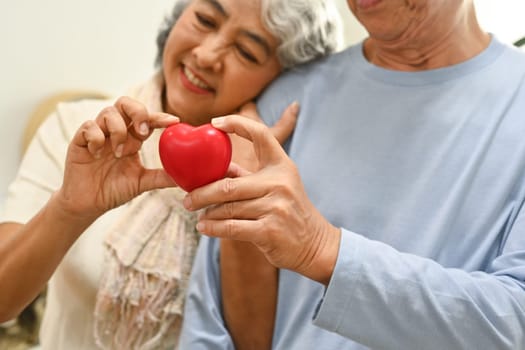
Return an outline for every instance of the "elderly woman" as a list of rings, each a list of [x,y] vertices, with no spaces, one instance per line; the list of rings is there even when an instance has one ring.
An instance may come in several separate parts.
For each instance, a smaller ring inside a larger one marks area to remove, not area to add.
[[[10,187],[6,208],[0,220],[0,279],[3,283],[0,295],[0,322],[12,318],[40,292],[49,279],[46,309],[41,329],[42,349],[92,349],[96,347],[124,349],[173,348],[179,333],[186,285],[198,239],[195,215],[184,210],[181,200],[185,194],[161,168],[157,148],[159,135],[164,127],[181,121],[195,125],[206,123],[213,117],[234,112],[253,99],[282,71],[333,52],[337,47],[340,35],[336,10],[329,0],[298,0],[294,1],[192,0],[177,3],[167,25],[158,35],[160,70],[153,78],[115,101],[84,101],[60,105],[42,126],[27,152],[17,177]],[[276,135],[284,139],[287,129],[276,127]]]

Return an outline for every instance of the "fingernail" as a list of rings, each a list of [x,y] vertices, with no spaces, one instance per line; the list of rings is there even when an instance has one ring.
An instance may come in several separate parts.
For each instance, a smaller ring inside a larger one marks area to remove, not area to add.
[[[296,114],[300,111],[299,110],[300,105],[298,101],[294,101],[291,106],[292,111],[295,115]]]
[[[200,232],[203,232],[205,228],[205,225],[203,223],[199,222],[198,222],[196,226],[196,230]]]
[[[122,144],[121,144],[117,146],[115,150],[115,156],[116,158],[120,158],[122,157],[124,145]]]
[[[192,208],[192,201],[190,196],[186,196],[183,201],[183,203],[184,207],[188,210],[191,210]]]
[[[215,127],[220,127],[224,125],[224,117],[217,117],[212,119],[211,120],[211,124]]]
[[[164,118],[170,120],[168,119],[176,120],[176,121],[180,120],[180,118],[176,116],[170,114],[164,113],[163,116]]]
[[[142,122],[140,125],[139,129],[139,133],[144,136],[148,135],[149,131],[149,127],[147,123],[146,122]]]

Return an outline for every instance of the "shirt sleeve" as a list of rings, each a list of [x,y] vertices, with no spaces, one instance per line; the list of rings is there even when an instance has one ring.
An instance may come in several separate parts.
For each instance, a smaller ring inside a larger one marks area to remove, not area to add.
[[[216,239],[202,236],[200,240],[198,249],[195,258],[186,298],[183,323],[178,349],[207,350],[234,350],[233,342],[226,328],[222,317],[220,281],[219,270],[219,241]]]
[[[464,270],[444,267],[431,260],[400,252],[381,242],[369,240],[353,232],[343,230],[339,254],[334,273],[314,318],[314,324],[360,342],[372,348],[411,349],[525,349],[525,235],[523,231],[525,216],[522,212],[503,244],[500,255],[492,260],[485,271],[468,272]]]

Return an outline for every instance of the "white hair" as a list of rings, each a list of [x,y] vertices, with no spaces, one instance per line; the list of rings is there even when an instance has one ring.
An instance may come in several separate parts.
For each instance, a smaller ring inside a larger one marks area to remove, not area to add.
[[[335,4],[333,0],[261,0],[262,22],[270,33],[280,41],[276,53],[281,66],[285,69],[322,57],[340,49],[342,45],[342,21]],[[162,65],[162,56],[167,38],[171,29],[186,7],[193,0],[178,0],[171,14],[166,20],[157,37],[158,54],[156,60],[157,65]]]
[[[280,44],[277,49],[278,60],[285,69],[329,54],[339,49],[342,44],[342,22],[336,6],[333,0],[262,0],[262,21],[270,33],[280,40]]]

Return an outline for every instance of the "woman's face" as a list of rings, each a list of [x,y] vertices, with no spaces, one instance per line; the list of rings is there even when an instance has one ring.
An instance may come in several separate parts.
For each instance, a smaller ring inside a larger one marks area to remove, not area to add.
[[[278,75],[281,69],[275,52],[279,41],[264,28],[261,19],[260,0],[192,0],[172,29],[166,43],[163,58],[163,69],[166,86],[164,108],[166,112],[179,116],[182,121],[195,125],[206,123],[213,117],[231,113],[260,93],[265,86]]]

